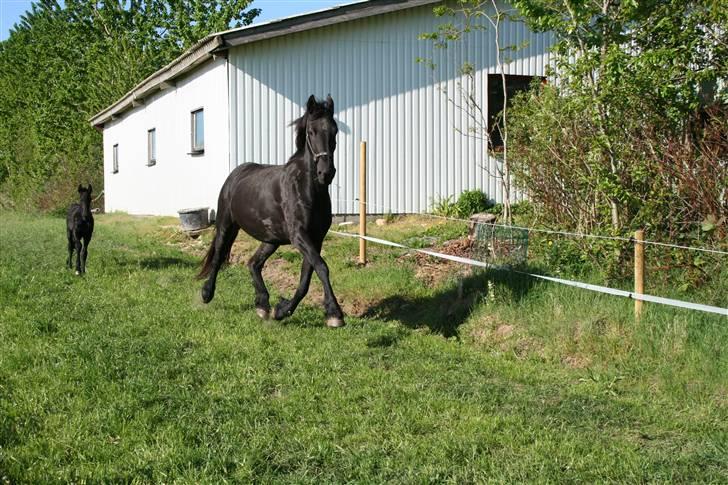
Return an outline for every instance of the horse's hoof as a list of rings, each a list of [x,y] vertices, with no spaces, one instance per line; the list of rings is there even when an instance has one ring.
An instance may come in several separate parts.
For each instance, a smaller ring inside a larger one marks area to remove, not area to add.
[[[264,320],[268,320],[270,316],[270,312],[267,310],[260,308],[256,308],[256,312],[259,317]]]
[[[327,327],[332,328],[337,328],[345,326],[345,322],[344,322],[343,318],[333,317],[331,317],[327,319],[326,323]]]
[[[281,320],[286,317],[290,315],[290,311],[288,308],[289,304],[289,300],[285,299],[286,298],[281,298],[280,302],[276,306],[274,312],[274,320]]]

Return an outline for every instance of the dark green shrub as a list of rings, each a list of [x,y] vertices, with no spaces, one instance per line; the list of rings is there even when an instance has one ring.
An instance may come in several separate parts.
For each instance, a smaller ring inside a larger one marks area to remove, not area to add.
[[[493,206],[493,203],[489,200],[487,195],[482,190],[470,190],[462,192],[455,205],[458,217],[466,218],[476,213],[483,212]]]

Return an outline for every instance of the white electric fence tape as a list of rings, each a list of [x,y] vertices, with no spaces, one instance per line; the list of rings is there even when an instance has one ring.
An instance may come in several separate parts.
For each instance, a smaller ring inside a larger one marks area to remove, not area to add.
[[[415,215],[464,223],[528,231],[530,232],[567,236],[634,243],[634,239],[620,236],[607,236],[582,233],[532,228],[520,226],[500,224],[491,222],[483,222],[426,213],[419,213]],[[670,243],[645,240],[639,242],[646,245],[652,245],[664,247],[702,252],[723,255],[728,255],[727,251],[713,249],[679,245]],[[391,211],[385,211],[381,205],[365,202],[365,205],[377,208],[382,209],[383,213],[391,213]],[[352,201],[344,199],[335,199],[336,201],[349,203],[350,202],[359,203],[359,201]]]
[[[334,234],[348,237],[364,239],[376,243],[422,253],[430,256],[479,267],[495,269],[504,269],[540,279],[597,292],[655,303],[728,316],[728,308],[724,308],[700,304],[643,294],[575,281],[534,274],[496,266],[472,259],[421,249],[411,248],[401,244],[382,239],[337,231],[328,231]]]

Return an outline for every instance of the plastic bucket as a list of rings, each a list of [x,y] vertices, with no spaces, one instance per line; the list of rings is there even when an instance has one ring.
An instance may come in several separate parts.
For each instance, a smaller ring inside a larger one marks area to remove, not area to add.
[[[209,223],[208,215],[209,213],[209,207],[203,207],[199,208],[183,209],[178,211],[179,216],[182,228],[185,231],[196,231],[208,227]]]

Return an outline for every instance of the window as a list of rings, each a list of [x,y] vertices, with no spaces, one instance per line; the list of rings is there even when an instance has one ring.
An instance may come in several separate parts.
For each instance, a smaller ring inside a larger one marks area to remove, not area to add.
[[[156,130],[157,129],[153,128],[148,131],[148,135],[147,139],[148,145],[148,161],[147,166],[151,166],[155,165],[156,161]]]
[[[192,154],[199,154],[204,152],[204,112],[202,108],[191,113],[191,150]]]
[[[501,121],[501,113],[504,107],[503,81],[500,74],[490,74],[488,77],[488,120],[489,146],[490,150],[499,151],[503,146],[502,134],[500,129]],[[520,92],[530,89],[534,76],[512,75],[505,75],[507,100],[508,106],[512,104],[512,98]],[[545,78],[540,78],[541,82],[545,82]]]
[[[119,169],[118,162],[118,144],[114,144],[116,145],[113,145],[113,152],[112,173],[118,173]]]

